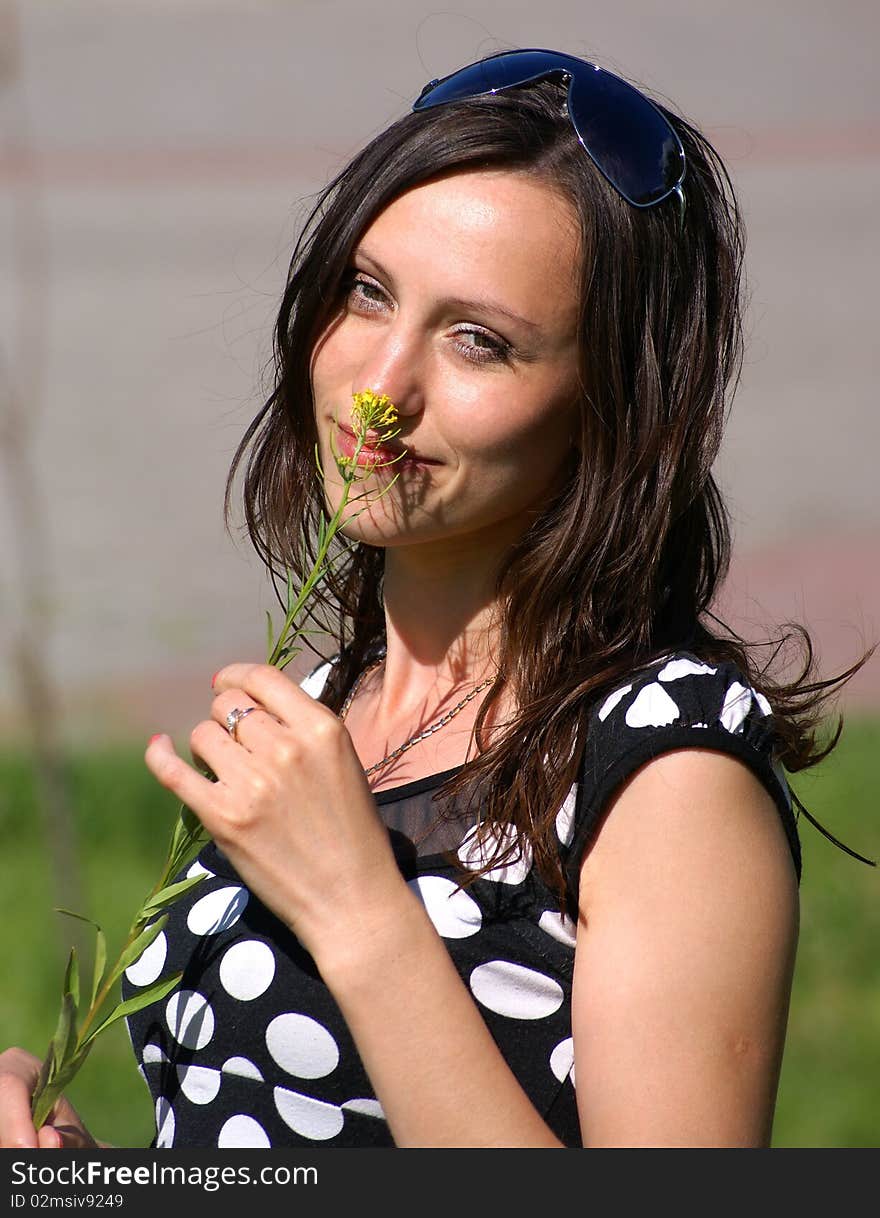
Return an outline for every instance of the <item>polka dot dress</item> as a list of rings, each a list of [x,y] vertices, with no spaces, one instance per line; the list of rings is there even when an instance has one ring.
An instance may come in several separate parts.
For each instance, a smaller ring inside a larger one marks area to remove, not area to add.
[[[566,1146],[580,1146],[570,1011],[578,875],[584,854],[599,831],[609,798],[626,777],[654,755],[689,745],[723,751],[745,761],[774,797],[789,842],[798,881],[802,865],[796,824],[783,771],[773,757],[772,708],[733,665],[705,663],[683,651],[642,669],[592,708],[581,773],[556,814],[556,832],[571,894],[569,912],[560,914],[552,894],[534,871],[528,846],[461,892],[456,885],[457,868],[446,852],[451,844],[460,865],[473,869],[492,857],[496,847],[464,822],[448,822],[438,838],[425,837],[417,848],[401,827],[436,820],[430,796],[456,769],[374,794],[401,870],[426,910],[506,1061],[537,1110]],[[129,998],[161,976],[181,969],[181,983],[169,996],[128,1018],[130,1038],[155,1106],[155,1147],[393,1147],[387,1122],[338,1007],[309,956],[288,929],[251,894],[213,842],[188,871],[206,878],[172,908],[167,927],[124,974],[123,997]],[[332,661],[311,672],[301,687],[318,698]]]

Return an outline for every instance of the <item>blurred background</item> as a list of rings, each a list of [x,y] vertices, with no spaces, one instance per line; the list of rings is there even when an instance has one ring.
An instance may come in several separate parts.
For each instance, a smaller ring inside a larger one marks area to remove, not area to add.
[[[276,602],[240,533],[226,534],[221,511],[226,470],[241,435],[267,392],[272,328],[294,240],[314,195],[363,143],[407,109],[426,80],[493,51],[519,45],[562,48],[618,71],[704,129],[725,159],[747,220],[747,357],[717,472],[734,514],[735,560],[719,605],[727,621],[755,639],[789,618],[809,625],[826,676],[847,668],[880,636],[880,492],[876,277],[880,247],[880,93],[876,65],[880,12],[873,2],[723,0],[480,2],[442,11],[419,0],[249,0],[131,0],[123,6],[102,0],[0,3],[0,951],[0,1044],[20,1043],[41,1055],[54,1025],[62,966],[75,924],[50,912],[58,904],[98,918],[118,945],[139,897],[154,881],[176,808],[145,771],[141,752],[153,731],[171,731],[181,748],[208,705],[210,674],[233,659],[264,659],[264,611]],[[777,1146],[880,1145],[880,997],[878,872],[835,848],[804,820],[801,941],[774,1139]],[[880,743],[880,653],[846,687],[838,703],[847,723],[838,750],[794,785],[814,817],[862,855],[880,857],[880,811],[874,765]],[[153,1114],[121,1027],[106,1035],[71,1093],[99,1136],[127,1146],[148,1142]]]

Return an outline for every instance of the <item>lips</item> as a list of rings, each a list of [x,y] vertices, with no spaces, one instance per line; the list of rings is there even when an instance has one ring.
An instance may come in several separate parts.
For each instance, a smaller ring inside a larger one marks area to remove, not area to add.
[[[391,469],[399,468],[403,465],[435,465],[440,463],[417,453],[414,449],[401,445],[372,445],[364,442],[359,458],[366,463],[389,461],[399,458],[401,453],[405,454],[403,460],[398,459]],[[342,425],[338,425],[341,451],[347,456],[353,456],[357,440],[353,432]]]

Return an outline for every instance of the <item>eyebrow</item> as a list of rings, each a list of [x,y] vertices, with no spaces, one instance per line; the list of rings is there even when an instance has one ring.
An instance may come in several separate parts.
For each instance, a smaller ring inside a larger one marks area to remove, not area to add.
[[[480,298],[468,299],[460,297],[445,297],[444,304],[467,311],[472,309],[496,313],[536,334],[541,332],[540,326],[496,301],[486,298]],[[360,246],[353,253],[353,257],[360,257],[371,265],[388,280],[394,280],[381,263]]]

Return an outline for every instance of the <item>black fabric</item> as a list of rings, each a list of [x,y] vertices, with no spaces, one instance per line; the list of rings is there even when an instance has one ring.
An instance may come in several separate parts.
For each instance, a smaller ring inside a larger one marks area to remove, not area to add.
[[[801,850],[783,773],[774,761],[771,710],[733,666],[705,666],[687,652],[655,661],[594,707],[590,713],[582,771],[557,813],[556,828],[571,890],[569,913],[560,915],[554,897],[533,870],[527,846],[519,862],[495,868],[463,892],[456,887],[460,870],[444,851],[452,847],[462,865],[474,867],[494,853],[491,842],[481,848],[470,815],[434,826],[439,806],[432,796],[459,767],[374,795],[402,873],[417,892],[500,1050],[535,1107],[566,1146],[581,1146],[576,1102],[570,1008],[574,958],[577,879],[581,861],[600,830],[612,793],[646,760],[670,749],[693,746],[720,750],[743,760],[771,792],[784,824],[799,879]],[[392,1136],[342,1016],[310,957],[289,932],[245,886],[213,842],[202,853],[198,864],[210,874],[172,908],[164,933],[124,977],[123,996],[128,999],[159,976],[184,971],[175,992],[127,1020],[133,1047],[157,1108],[157,1133],[152,1144],[160,1147],[393,1146]],[[317,698],[331,662],[311,672],[301,685]]]

